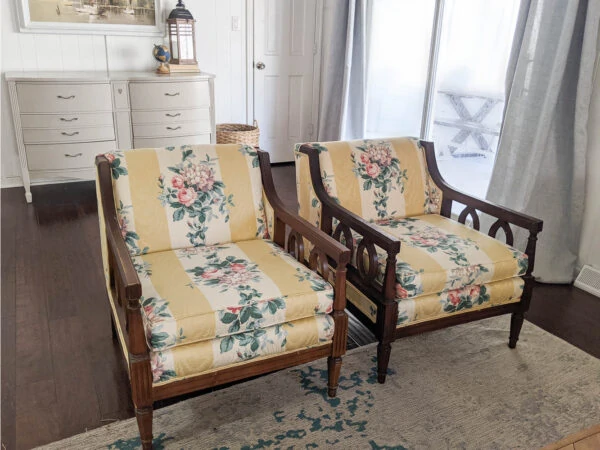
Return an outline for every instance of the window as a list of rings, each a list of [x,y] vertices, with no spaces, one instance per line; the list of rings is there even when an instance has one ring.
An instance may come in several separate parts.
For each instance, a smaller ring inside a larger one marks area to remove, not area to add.
[[[476,196],[485,197],[493,167],[504,107],[505,87],[505,76],[518,13],[520,0],[373,0],[371,13],[367,105],[367,137],[384,137],[398,135],[418,136],[435,142],[440,170],[447,181],[454,186]]]

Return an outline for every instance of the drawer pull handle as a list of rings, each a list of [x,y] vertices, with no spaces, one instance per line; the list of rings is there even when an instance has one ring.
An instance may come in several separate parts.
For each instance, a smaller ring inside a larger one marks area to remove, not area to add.
[[[169,130],[173,131],[181,129],[181,126],[173,127],[171,127],[167,126],[166,129]]]
[[[75,95],[71,95],[67,97],[60,95],[58,95],[57,98],[66,100],[70,99],[74,99],[75,97]]]
[[[77,117],[68,119],[66,118],[62,118],[61,116],[60,121],[66,122],[70,122],[77,121],[78,119]]]
[[[78,133],[80,132],[76,131],[71,133],[65,132],[61,132],[62,135],[67,136],[74,136],[80,134]]]
[[[170,93],[166,93],[163,95],[168,96],[172,97],[177,96],[181,94],[178,92],[172,94]]]
[[[66,153],[68,154],[64,154],[64,156],[68,158],[73,158],[80,157],[84,154],[81,153],[71,154]]]
[[[171,114],[169,113],[164,114],[168,117],[178,117],[182,114],[181,113]]]

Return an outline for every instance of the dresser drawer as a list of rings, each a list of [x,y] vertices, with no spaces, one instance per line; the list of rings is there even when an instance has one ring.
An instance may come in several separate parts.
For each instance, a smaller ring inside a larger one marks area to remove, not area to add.
[[[32,145],[25,146],[29,170],[35,171],[40,170],[47,170],[70,169],[90,168],[94,166],[95,156],[107,152],[114,151],[116,146],[114,141],[100,142],[78,144]]]
[[[113,116],[111,112],[105,112],[101,113],[65,114],[21,114],[21,124],[23,128],[74,128],[90,126],[113,126]]]
[[[17,90],[18,102],[21,113],[38,113],[83,112],[112,111],[111,93],[109,84],[39,84],[17,83]]]
[[[205,123],[199,122],[176,122],[171,124],[133,125],[133,132],[134,138],[140,137],[143,138],[165,137],[174,136],[186,136],[197,135],[205,133],[210,133],[210,127],[207,127]]]
[[[62,128],[56,129],[34,128],[23,129],[23,137],[25,144],[50,143],[58,143],[81,142],[115,140],[114,128],[111,124],[111,126],[95,127]]]
[[[138,149],[143,148],[160,148],[170,146],[174,146],[202,144],[211,144],[211,134],[203,134],[205,135],[171,137],[149,138],[134,138],[134,148]]]
[[[210,132],[211,128],[210,117],[210,111],[207,107],[202,109],[177,110],[157,111],[132,111],[132,121],[133,125],[153,124],[169,124],[177,122],[202,122],[207,132]]]
[[[209,85],[207,81],[200,81],[198,82],[164,82],[158,83],[146,82],[148,83],[138,82],[130,83],[129,89],[130,93],[131,110],[146,110],[181,109],[209,107],[210,103]]]

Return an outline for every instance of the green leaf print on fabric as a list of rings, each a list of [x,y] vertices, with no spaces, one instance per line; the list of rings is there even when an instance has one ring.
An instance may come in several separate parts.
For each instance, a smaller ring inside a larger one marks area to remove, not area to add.
[[[398,189],[403,194],[405,187],[404,182],[408,180],[407,169],[401,170],[399,160],[395,155],[391,143],[384,141],[364,141],[363,145],[355,148],[360,152],[360,155],[353,152],[351,156],[354,167],[353,171],[357,177],[362,180],[362,188],[366,191],[373,189],[375,197],[373,204],[379,218],[383,218],[394,215],[396,211],[388,211],[387,206],[390,191]]]
[[[228,223],[229,217],[228,206],[234,206],[233,195],[226,196],[224,190],[225,184],[215,178],[215,167],[218,160],[207,154],[202,161],[195,161],[196,157],[192,149],[183,146],[181,163],[168,167],[169,173],[160,175],[158,182],[160,193],[158,198],[163,206],[168,206],[173,210],[172,217],[175,222],[188,218],[187,225],[189,229],[187,236],[191,245],[204,245],[206,238],[207,224],[214,219],[221,217]]]
[[[187,272],[193,274],[195,283],[207,286],[220,286],[220,292],[226,292],[232,290],[236,290],[240,292],[241,298],[241,304],[246,303],[253,299],[262,296],[256,289],[250,287],[247,283],[254,282],[259,283],[262,279],[262,273],[256,264],[248,260],[229,255],[223,258],[215,252],[207,257],[208,259],[205,264],[187,270]]]
[[[439,294],[438,295],[442,297],[441,302],[445,312],[450,313],[472,308],[487,302],[490,300],[490,296],[485,286],[471,286],[465,288],[451,291]]]
[[[108,153],[104,154],[105,158],[109,161],[111,168],[111,172],[112,178],[116,180],[121,176],[127,176],[128,172],[126,168],[121,166],[121,158],[124,158],[124,154],[121,150]]]
[[[122,236],[129,250],[130,254],[135,255],[143,255],[149,253],[149,247],[145,247],[140,249],[138,241],[140,240],[139,236],[136,232],[129,229],[131,220],[130,217],[132,211],[132,205],[124,205],[122,201],[119,201],[119,204],[116,209],[119,220],[119,225]]]
[[[168,362],[166,357],[160,352],[151,352],[152,358],[151,365],[154,383],[164,382],[176,377],[177,376],[174,368],[167,367]]]
[[[255,148],[248,145],[242,145],[240,149],[239,150],[243,155],[252,157],[251,158],[251,165],[254,169],[255,168],[259,167],[259,162],[258,153],[256,149]]]

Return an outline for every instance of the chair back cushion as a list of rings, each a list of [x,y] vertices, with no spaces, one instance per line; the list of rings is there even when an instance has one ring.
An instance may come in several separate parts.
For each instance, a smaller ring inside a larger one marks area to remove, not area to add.
[[[266,223],[261,176],[256,149],[243,145],[187,145],[158,149],[143,149],[113,152],[105,155],[111,163],[114,193],[117,212],[122,234],[132,255],[197,246],[234,242],[266,237]]]
[[[366,220],[374,221],[392,218],[402,218],[439,212],[441,204],[441,192],[430,177],[428,172],[423,148],[416,138],[392,138],[318,143],[311,144],[318,150],[323,183],[328,193],[342,206]],[[301,144],[297,144],[296,151],[297,186],[300,206],[300,215],[318,225],[320,213],[320,203],[314,193],[309,173],[308,157],[298,151]]]

